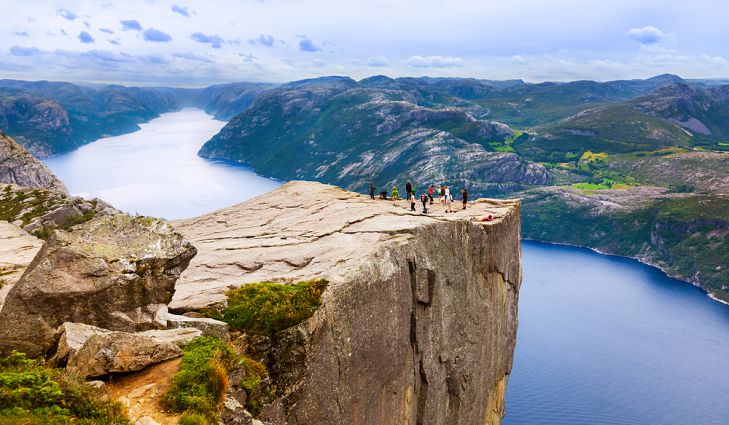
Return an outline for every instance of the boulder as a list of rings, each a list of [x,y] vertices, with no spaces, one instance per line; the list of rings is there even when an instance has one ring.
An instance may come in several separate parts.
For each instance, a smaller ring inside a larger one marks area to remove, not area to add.
[[[27,233],[20,228],[10,223],[4,221],[0,221],[0,311],[8,293],[12,287],[22,275],[41,247],[43,242]]]
[[[165,220],[120,214],[98,217],[65,231],[55,231],[44,245],[23,276],[10,291],[0,314],[0,323],[13,323],[0,329],[0,354],[14,349],[35,356],[47,353],[55,344],[58,326],[65,322],[78,322],[116,331],[132,332],[165,328],[167,323],[161,318],[174,293],[176,281],[197,250],[179,234]]]
[[[113,373],[128,372],[140,370],[150,365],[183,355],[182,350],[178,347],[201,335],[200,331],[191,329],[159,330],[135,333],[111,331],[88,325],[77,323],[64,323],[60,328],[61,335],[56,353],[52,359],[53,363],[60,365],[66,364],[67,368],[85,377],[97,377]]]

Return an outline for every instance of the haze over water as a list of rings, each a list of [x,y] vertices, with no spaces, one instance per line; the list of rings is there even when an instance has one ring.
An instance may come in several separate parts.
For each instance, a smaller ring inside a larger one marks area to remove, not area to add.
[[[729,307],[712,301],[698,289],[670,278],[658,270],[630,260],[597,254],[583,249],[524,242],[523,247],[524,280],[520,291],[519,328],[514,367],[508,386],[506,424],[727,424],[729,419]],[[246,167],[205,160],[197,156],[197,150],[225,124],[196,109],[184,109],[143,124],[140,132],[102,139],[72,152],[45,161],[75,194],[101,198],[122,210],[172,219],[199,215],[244,201],[275,188],[281,183],[258,176]]]
[[[277,181],[261,177],[246,167],[203,159],[196,155],[200,147],[224,126],[225,122],[216,120],[199,109],[187,108],[177,112],[168,113],[141,126],[141,130],[125,135],[101,139],[72,152],[48,159],[44,162],[65,182],[71,192],[88,198],[97,197],[126,212],[175,219],[196,216],[238,203],[269,191],[280,185]]]

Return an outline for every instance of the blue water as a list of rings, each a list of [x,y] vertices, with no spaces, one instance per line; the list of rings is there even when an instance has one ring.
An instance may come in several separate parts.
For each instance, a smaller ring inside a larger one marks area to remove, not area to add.
[[[277,181],[261,177],[246,167],[203,159],[196,155],[200,147],[224,126],[225,122],[216,120],[199,109],[187,108],[180,111],[164,114],[160,117],[142,125],[140,131],[120,136],[105,138],[84,146],[73,152],[51,158],[45,161],[52,171],[64,181],[72,193],[86,197],[98,197],[124,211],[173,219],[197,216],[238,203],[269,191],[280,185]]]
[[[519,326],[514,365],[507,389],[507,425],[526,424],[729,424],[729,307],[709,299],[701,290],[667,276],[659,270],[628,259],[601,255],[585,249],[523,242],[523,277],[519,305]]]
[[[729,307],[710,300],[702,291],[665,276],[661,271],[630,260],[597,254],[584,249],[523,242],[524,278],[520,294],[518,338],[514,366],[507,390],[507,424],[729,424]],[[102,198],[122,210],[175,219],[199,215],[249,199],[277,187],[279,183],[256,175],[245,167],[213,162],[197,157],[198,148],[225,125],[195,108],[167,114],[142,126],[140,131],[127,135],[102,139],[72,152],[46,161],[53,171],[63,179],[73,193]]]

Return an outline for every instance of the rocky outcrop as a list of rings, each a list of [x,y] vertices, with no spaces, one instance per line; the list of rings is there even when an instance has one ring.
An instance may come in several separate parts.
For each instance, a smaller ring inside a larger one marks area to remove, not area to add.
[[[30,235],[18,227],[4,221],[0,221],[0,310],[1,310],[8,292],[21,276],[42,246],[42,241]]]
[[[64,184],[54,175],[51,172],[46,165],[34,158],[31,154],[0,130],[0,183],[9,184],[13,184],[25,187],[47,189],[53,191],[68,194],[68,191]]]
[[[58,329],[61,334],[56,352],[52,360],[56,364],[66,365],[68,369],[85,377],[97,377],[109,374],[136,371],[157,363],[182,355],[181,346],[202,334],[196,329],[154,330],[136,333],[112,331],[79,323],[65,323]]]
[[[497,424],[503,415],[505,387],[511,369],[516,332],[518,291],[521,279],[519,202],[479,201],[466,210],[446,215],[439,205],[428,215],[409,212],[403,208],[318,183],[291,182],[265,196],[197,218],[176,222],[174,226],[200,250],[181,277],[170,309],[181,312],[225,305],[227,289],[259,281],[285,282],[316,278],[330,281],[320,307],[310,319],[273,337],[267,359],[277,398],[263,408],[262,418],[274,424],[331,424],[354,423],[381,424]]]
[[[54,229],[66,229],[72,226],[87,221],[96,216],[119,214],[119,212],[108,204],[98,199],[87,200],[79,197],[73,197],[59,192],[11,185],[0,184],[0,220],[6,221],[22,228],[27,232],[43,238],[47,237],[49,232]]]
[[[197,251],[164,220],[119,214],[97,218],[64,231],[54,232],[30,265],[25,273],[9,292],[0,315],[0,322],[13,325],[0,327],[0,352],[6,353],[14,348],[35,356],[49,352],[56,340],[56,330],[63,322],[79,322],[111,330],[131,332],[167,327],[167,323],[162,316],[167,313],[166,305],[172,298],[175,282]]]

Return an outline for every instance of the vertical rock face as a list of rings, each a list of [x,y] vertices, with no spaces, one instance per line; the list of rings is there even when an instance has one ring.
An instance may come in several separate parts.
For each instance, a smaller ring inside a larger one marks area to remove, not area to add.
[[[446,215],[437,210],[426,216],[333,187],[314,183],[292,182],[262,197],[206,216],[175,223],[176,228],[200,250],[178,283],[171,308],[184,311],[225,303],[224,290],[252,282],[325,278],[330,282],[319,310],[309,320],[274,337],[269,367],[277,388],[275,401],[263,408],[262,418],[275,424],[498,424],[503,416],[505,388],[511,368],[516,335],[518,290],[521,281],[519,204],[515,202],[478,202],[468,210]]]
[[[34,158],[31,154],[9,137],[0,131],[0,183],[13,184],[26,187],[46,189],[66,194],[68,193],[67,189],[63,183],[41,162]]]

